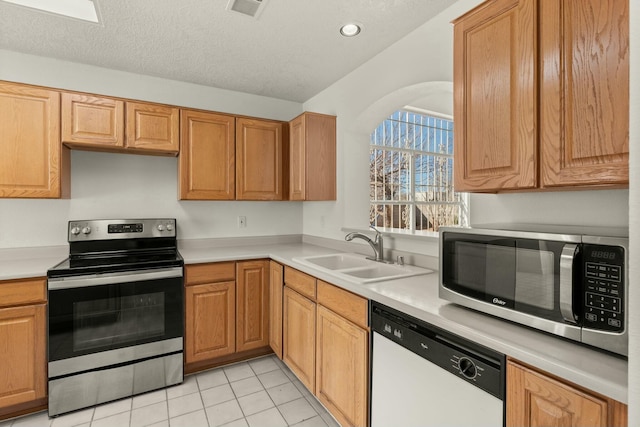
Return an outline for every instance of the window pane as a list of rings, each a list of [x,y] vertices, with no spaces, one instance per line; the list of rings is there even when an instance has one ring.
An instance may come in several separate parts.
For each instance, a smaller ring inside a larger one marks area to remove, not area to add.
[[[413,205],[403,204],[380,204],[376,205],[372,204],[370,210],[370,223],[378,227],[394,228],[399,229],[406,230],[410,229],[410,210]]]
[[[396,201],[411,200],[411,154],[409,153],[376,148],[372,148],[370,152],[370,199],[373,201]]]
[[[378,226],[410,230],[425,230],[436,231],[440,225],[467,224],[468,211],[467,204],[467,196],[453,191],[453,121],[408,111],[395,111],[371,133],[370,172],[370,221]]]

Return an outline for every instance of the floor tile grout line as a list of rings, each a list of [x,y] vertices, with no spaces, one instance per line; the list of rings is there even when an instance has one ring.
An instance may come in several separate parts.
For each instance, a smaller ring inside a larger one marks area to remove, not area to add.
[[[198,394],[199,394],[206,421],[207,421],[207,426],[211,427],[211,424],[208,417],[208,413],[207,413],[205,404],[202,395],[202,391],[204,391],[200,389],[200,384],[198,381],[198,375],[196,375],[195,378],[198,389]],[[171,424],[169,421],[169,425]]]

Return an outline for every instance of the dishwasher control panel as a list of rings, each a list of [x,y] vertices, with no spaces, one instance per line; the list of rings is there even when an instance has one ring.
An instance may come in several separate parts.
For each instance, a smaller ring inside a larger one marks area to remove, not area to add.
[[[372,331],[376,332],[465,381],[470,383],[501,399],[504,399],[504,390],[505,380],[504,373],[505,359],[504,355],[460,337],[442,330],[434,326],[374,302],[371,314],[371,325]]]

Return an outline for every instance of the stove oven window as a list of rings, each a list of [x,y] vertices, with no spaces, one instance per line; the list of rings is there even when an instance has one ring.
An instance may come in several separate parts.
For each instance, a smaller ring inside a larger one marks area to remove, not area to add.
[[[77,302],[73,304],[73,314],[74,324],[73,333],[74,337],[73,342],[74,352],[106,347],[164,336],[165,330],[164,307],[164,293],[159,292],[134,295]]]

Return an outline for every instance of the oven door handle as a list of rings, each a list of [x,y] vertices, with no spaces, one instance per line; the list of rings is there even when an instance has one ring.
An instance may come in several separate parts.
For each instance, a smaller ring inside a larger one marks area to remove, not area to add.
[[[575,258],[578,252],[578,245],[574,244],[566,244],[563,248],[560,260],[560,308],[562,316],[566,322],[573,324],[577,324],[576,317],[573,308],[573,267]]]
[[[48,279],[48,290],[57,290],[96,286],[116,284],[131,282],[137,282],[168,278],[179,278],[183,277],[183,271],[182,267],[169,268],[153,270],[144,270],[137,272],[133,272],[129,271],[125,272],[108,273],[66,277],[62,278],[52,278]]]

